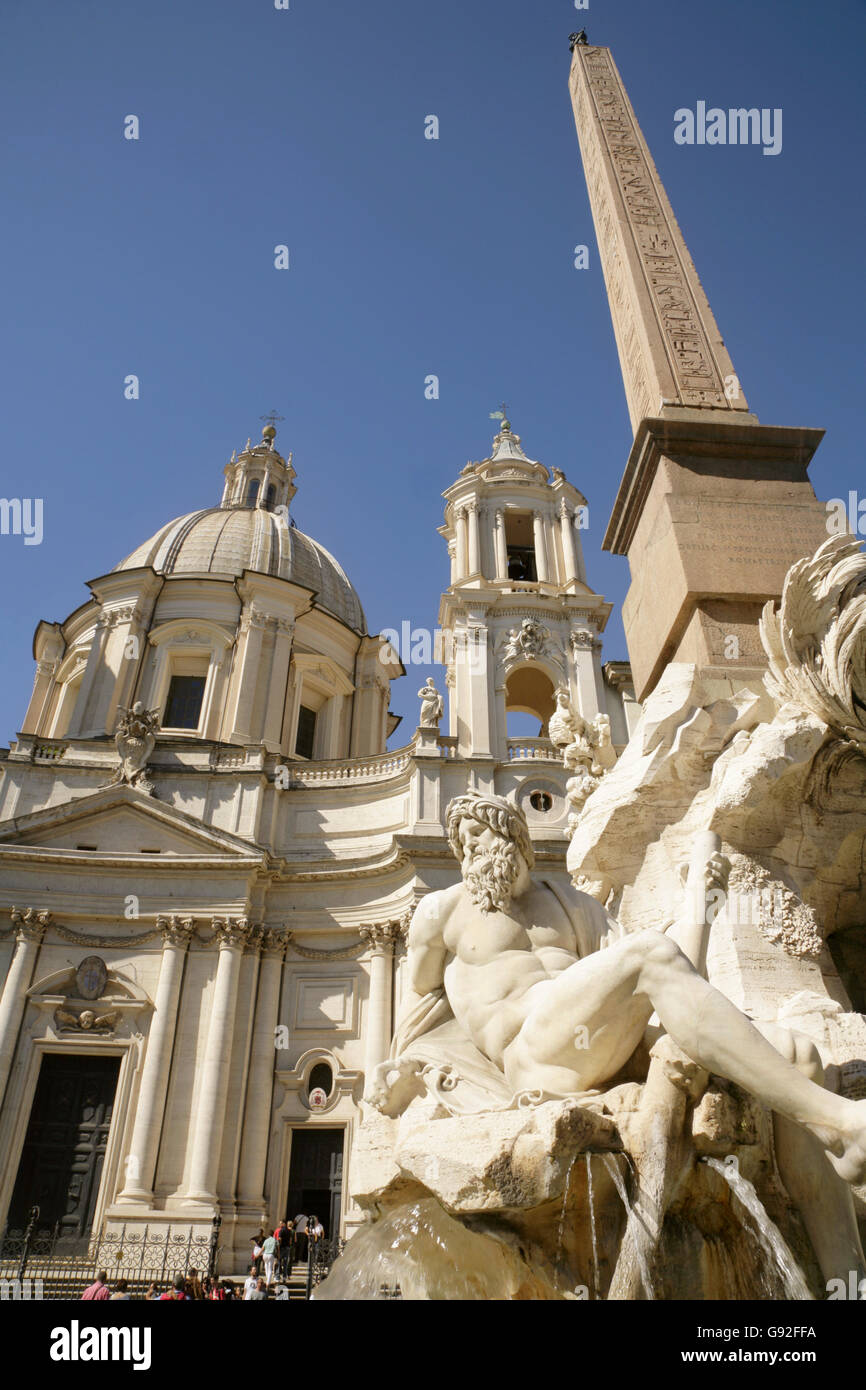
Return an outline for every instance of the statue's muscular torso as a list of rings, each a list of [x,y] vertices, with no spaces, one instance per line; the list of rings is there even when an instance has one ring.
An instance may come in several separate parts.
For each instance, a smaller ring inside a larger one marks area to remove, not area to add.
[[[572,966],[579,954],[576,926],[557,895],[546,885],[533,882],[528,890],[510,903],[507,911],[481,912],[462,882],[425,898],[417,910],[409,935],[410,974],[413,990],[422,994],[445,985],[451,1009],[465,1032],[491,1060],[501,1065],[504,1051],[520,1029],[532,1005],[534,988]],[[582,896],[570,887],[562,894],[579,915]]]

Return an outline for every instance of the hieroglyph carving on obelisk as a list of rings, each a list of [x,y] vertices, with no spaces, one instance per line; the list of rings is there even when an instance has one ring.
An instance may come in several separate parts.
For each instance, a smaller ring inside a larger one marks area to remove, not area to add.
[[[582,44],[575,46],[569,85],[633,431],[645,416],[674,416],[683,408],[724,411],[728,419],[749,420],[748,407],[692,261],[609,50]]]

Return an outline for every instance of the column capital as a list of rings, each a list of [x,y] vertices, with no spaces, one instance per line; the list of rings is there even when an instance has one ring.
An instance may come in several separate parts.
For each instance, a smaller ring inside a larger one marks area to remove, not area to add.
[[[361,936],[370,948],[375,951],[385,953],[391,950],[401,938],[401,921],[394,921],[362,925],[359,930]]]
[[[164,946],[175,946],[184,949],[188,946],[194,927],[194,920],[193,916],[159,915],[156,922],[157,929],[161,932]]]
[[[260,941],[262,956],[268,956],[283,957],[289,942],[291,934],[280,928],[262,928]]]
[[[592,650],[601,645],[596,636],[590,631],[583,629],[580,629],[570,632],[570,643],[575,656],[579,651],[586,650]]]
[[[19,942],[28,941],[39,942],[52,921],[52,913],[47,910],[38,910],[32,907],[21,909],[14,906],[10,910],[10,916],[17,929],[16,938]]]
[[[241,950],[256,939],[256,934],[259,928],[246,917],[214,917],[211,922],[218,941],[220,950]]]

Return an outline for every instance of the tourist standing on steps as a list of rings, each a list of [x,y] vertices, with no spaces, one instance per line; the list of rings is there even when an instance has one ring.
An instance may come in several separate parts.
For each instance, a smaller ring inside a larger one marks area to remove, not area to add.
[[[291,1250],[293,1239],[293,1235],[290,1225],[286,1220],[282,1220],[274,1233],[275,1238],[278,1244],[278,1271],[280,1279],[285,1279],[290,1276],[291,1268]]]
[[[322,1225],[319,1221],[316,1215],[312,1215],[308,1218],[307,1229],[309,1256],[311,1260],[315,1257],[316,1249],[323,1238],[325,1233]]]
[[[265,1238],[262,1248],[266,1286],[269,1288],[274,1276],[276,1261],[279,1250],[279,1246],[277,1241],[274,1236],[270,1235]]]
[[[307,1225],[308,1219],[305,1214],[299,1214],[295,1216],[293,1224],[295,1237],[295,1254],[294,1258],[301,1262],[305,1259],[308,1245],[307,1238]]]
[[[249,1301],[264,1301],[268,1299],[268,1294],[264,1278],[259,1278],[256,1282],[256,1287],[250,1293],[248,1297]]]
[[[243,1301],[249,1301],[253,1292],[257,1287],[259,1277],[257,1271],[256,1264],[254,1261],[251,1265],[249,1274],[244,1284]]]

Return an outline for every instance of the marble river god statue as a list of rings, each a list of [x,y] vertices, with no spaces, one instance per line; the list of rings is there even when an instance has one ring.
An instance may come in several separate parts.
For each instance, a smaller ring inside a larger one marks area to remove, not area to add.
[[[712,835],[697,836],[689,871],[688,910],[652,929],[626,932],[601,904],[561,876],[533,877],[534,855],[524,814],[503,797],[471,793],[453,800],[447,811],[447,837],[460,866],[460,881],[421,900],[407,936],[409,984],[389,1057],[369,1079],[366,1097],[372,1126],[389,1124],[385,1142],[394,1147],[394,1176],[358,1197],[380,1220],[354,1239],[318,1297],[378,1297],[358,1290],[373,1269],[401,1283],[404,1297],[566,1297],[560,1266],[579,1271],[581,1235],[575,1235],[569,1255],[567,1211],[575,1200],[574,1163],[585,1157],[588,1210],[575,1218],[592,1228],[593,1279],[598,1297],[654,1297],[651,1245],[658,1244],[672,1192],[687,1166],[682,1131],[711,1076],[765,1116],[766,1145],[826,1279],[853,1268],[866,1274],[848,1183],[862,1181],[866,1167],[866,1103],[838,1095],[820,1085],[820,1068],[810,1041],[777,1024],[756,1025],[703,977],[712,916],[705,904],[725,890],[729,866]],[[423,1266],[418,1230],[426,1230],[431,1249],[470,1241],[464,1257],[470,1293],[447,1289]],[[780,1236],[783,1293],[742,1285],[739,1296],[811,1297]],[[595,1215],[611,1199],[629,1214],[610,1245],[613,1218]],[[631,1202],[617,1153],[634,1167],[639,1195]],[[378,1233],[379,1255],[365,1256],[365,1236]],[[644,1050],[634,1081],[622,1079]],[[496,1255],[471,1243],[497,1241]],[[393,1207],[395,1192],[418,1200]],[[383,1267],[402,1249],[405,1263]],[[608,1254],[595,1248],[607,1231]],[[604,1161],[594,1177],[593,1154]]]
[[[566,891],[532,879],[534,856],[523,812],[502,798],[470,794],[452,801],[447,814],[448,839],[461,867],[461,882],[422,900],[409,931],[409,975],[414,998],[398,1024],[394,1050],[399,1071],[402,1052],[431,1030],[447,1011],[468,1043],[477,1050],[480,1067],[492,1066],[515,1096],[569,1097],[594,1089],[614,1077],[637,1047],[654,1012],[666,1032],[697,1066],[737,1083],[782,1116],[803,1127],[820,1142],[836,1172],[847,1181],[861,1181],[866,1173],[866,1102],[837,1097],[809,1079],[773,1046],[737,1008],[697,972],[709,924],[699,917],[659,930],[625,933],[601,905],[576,889]],[[707,892],[725,885],[726,862],[716,853],[704,865]],[[381,1107],[388,1106],[387,1062],[370,1098]]]

